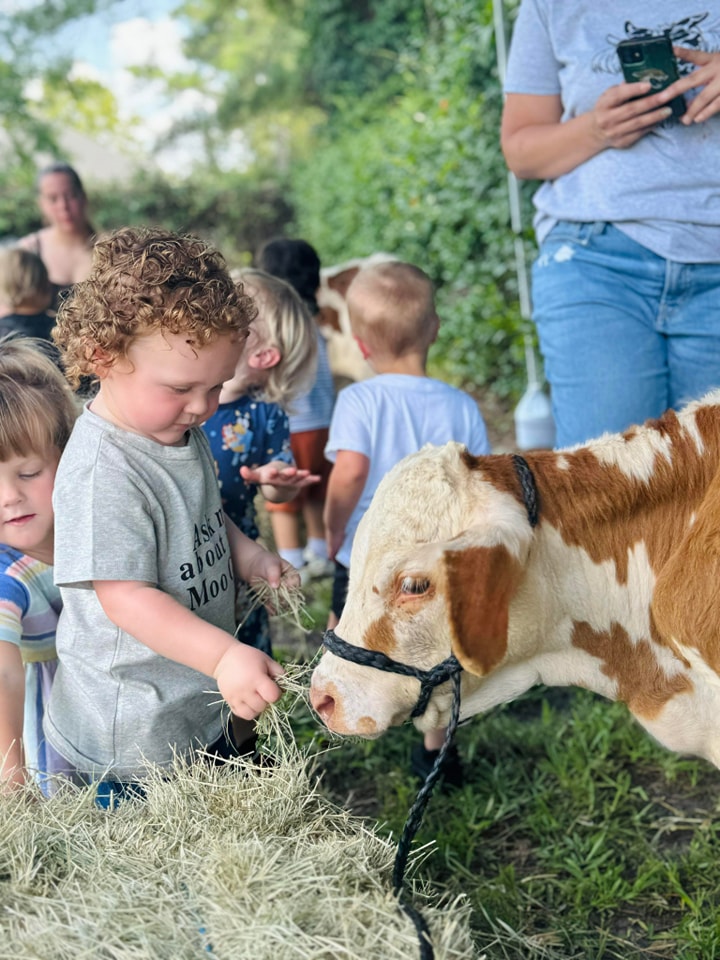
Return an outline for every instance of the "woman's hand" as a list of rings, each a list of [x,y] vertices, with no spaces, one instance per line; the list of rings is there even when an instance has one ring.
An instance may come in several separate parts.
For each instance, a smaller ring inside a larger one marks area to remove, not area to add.
[[[668,102],[674,98],[698,87],[702,88],[689,104],[685,113],[681,118],[681,122],[686,125],[704,122],[720,111],[720,52],[710,53],[677,46],[672,49],[678,58],[696,65],[697,69],[686,76],[681,78],[656,96],[663,102]]]
[[[672,113],[666,99],[660,100],[660,94],[646,95],[652,86],[646,82],[616,84],[604,91],[590,110],[564,121],[562,103],[559,95],[507,94],[502,117],[501,144],[509,169],[520,179],[557,179],[608,148],[628,148]]]
[[[591,112],[593,133],[603,147],[612,147],[618,149],[625,149],[639,140],[653,127],[668,117],[672,111],[666,105],[668,98],[660,100],[659,95],[645,96],[651,88],[651,84],[647,82],[623,83],[609,87],[600,96]]]

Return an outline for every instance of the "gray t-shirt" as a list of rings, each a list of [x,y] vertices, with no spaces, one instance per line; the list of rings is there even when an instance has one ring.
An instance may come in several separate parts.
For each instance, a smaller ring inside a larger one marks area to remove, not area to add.
[[[720,114],[703,123],[686,126],[673,119],[655,127],[628,149],[608,148],[557,179],[545,182],[535,194],[537,239],[540,243],[558,220],[611,222],[624,233],[662,257],[685,263],[720,262]],[[619,41],[646,33],[659,34],[668,29],[674,44],[707,51],[720,49],[720,2],[690,3],[685,0],[632,0],[604,3],[593,0],[523,0],[513,34],[505,85],[505,92],[540,95],[561,95],[564,121],[589,111],[606,88],[624,81],[615,47]],[[695,68],[679,62],[683,74]]]
[[[157,654],[112,623],[101,608],[91,583],[97,580],[133,580],[153,584],[205,620],[231,633],[234,629],[234,577],[213,459],[201,428],[190,429],[185,447],[165,446],[112,425],[86,408],[77,422],[58,468],[53,498],[55,510],[55,580],[61,590],[64,605],[57,629],[58,668],[44,724],[48,741],[83,772],[124,780],[142,776],[144,761],[167,766],[176,755],[187,756],[193,747],[210,745],[221,735],[222,725],[220,699],[214,679]]]

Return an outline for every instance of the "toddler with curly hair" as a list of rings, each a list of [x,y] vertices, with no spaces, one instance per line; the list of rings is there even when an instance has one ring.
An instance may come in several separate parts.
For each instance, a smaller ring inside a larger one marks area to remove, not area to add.
[[[200,749],[223,758],[233,753],[218,691],[235,715],[249,721],[281,695],[275,680],[283,671],[271,657],[234,638],[235,575],[250,583],[261,579],[276,587],[283,576],[298,583],[291,566],[240,532],[223,511],[213,459],[201,424],[216,411],[222,384],[233,376],[255,309],[252,301],[231,278],[221,255],[202,241],[164,231],[124,228],[95,245],[91,277],[78,285],[60,310],[55,336],[71,383],[91,374],[100,382],[98,392],[81,413],[60,463],[55,484],[55,575],[65,603],[57,631],[58,670],[45,718],[46,739],[110,800],[142,791],[138,784],[150,765],[163,767]]]

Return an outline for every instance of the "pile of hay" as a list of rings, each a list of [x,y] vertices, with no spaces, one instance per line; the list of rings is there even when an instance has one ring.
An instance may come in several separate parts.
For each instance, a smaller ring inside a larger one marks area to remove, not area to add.
[[[147,785],[147,801],[127,801],[112,813],[95,807],[92,791],[69,789],[44,802],[31,789],[0,800],[0,958],[44,960],[123,958],[150,960],[214,957],[230,960],[404,960],[420,956],[417,935],[411,921],[397,909],[390,881],[395,848],[360,820],[333,805],[319,794],[310,761],[285,737],[274,768],[259,767],[242,760],[216,768],[205,762],[177,766],[170,780],[152,776]],[[470,905],[461,900],[450,902],[417,885],[413,895],[432,932],[436,960],[466,960],[475,956],[469,932]]]

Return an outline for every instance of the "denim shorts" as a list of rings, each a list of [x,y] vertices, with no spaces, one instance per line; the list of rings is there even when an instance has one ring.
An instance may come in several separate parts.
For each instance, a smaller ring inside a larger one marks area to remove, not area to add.
[[[340,562],[336,560],[332,588],[330,610],[340,620],[346,601],[349,581],[349,569]]]
[[[146,792],[141,782],[133,781],[122,781],[107,779],[95,781],[91,778],[86,778],[84,783],[94,785],[96,790],[95,799],[96,807],[113,810],[123,801],[134,800],[144,801],[146,797]],[[203,750],[202,755],[210,764],[220,764],[238,755],[238,747],[233,737],[232,726],[228,725],[226,729],[214,743]]]
[[[551,388],[558,448],[579,443],[608,431],[615,432],[656,417],[671,407],[676,409],[720,385],[720,264],[685,264],[663,259],[633,240],[611,224],[559,222],[544,240],[532,269],[533,318],[537,326],[546,375]]]

